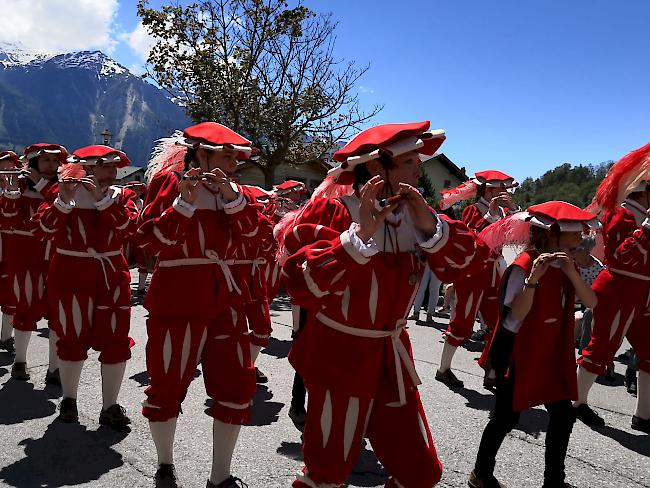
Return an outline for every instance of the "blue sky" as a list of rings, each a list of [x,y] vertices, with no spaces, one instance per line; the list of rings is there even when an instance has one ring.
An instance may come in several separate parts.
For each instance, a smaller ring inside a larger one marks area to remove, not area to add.
[[[650,141],[650,35],[650,0],[605,1],[601,0],[412,0],[305,0],[305,5],[319,12],[331,12],[338,21],[336,55],[370,66],[359,87],[362,106],[385,105],[375,123],[431,120],[433,128],[446,128],[448,137],[442,149],[452,160],[470,172],[498,168],[518,178],[537,176],[561,163],[594,164],[616,158]],[[125,66],[136,68],[142,61],[144,39],[138,37],[135,0],[111,0],[119,3],[110,23],[111,55]],[[154,7],[162,1],[152,0]]]

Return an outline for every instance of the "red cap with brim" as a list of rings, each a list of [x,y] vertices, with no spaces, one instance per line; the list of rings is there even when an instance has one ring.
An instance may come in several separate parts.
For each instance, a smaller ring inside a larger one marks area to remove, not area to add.
[[[578,232],[587,229],[595,229],[599,228],[600,224],[595,214],[589,212],[569,203],[561,201],[551,201],[545,203],[529,207],[527,211],[531,225],[543,228],[549,230],[553,224],[558,224],[562,232]]]
[[[489,187],[513,187],[518,185],[514,178],[504,173],[497,170],[489,170],[475,173],[474,181],[480,185],[485,185]]]
[[[4,151],[0,152],[0,162],[9,161],[11,161],[15,166],[19,166],[20,164],[20,159],[18,155],[14,152],[12,151]]]
[[[24,157],[28,160],[42,155],[43,154],[58,154],[61,164],[65,163],[68,156],[67,149],[63,146],[57,144],[43,143],[36,143],[38,144],[33,144],[27,147],[24,152]]]
[[[183,140],[179,144],[192,148],[201,148],[212,151],[220,151],[227,147],[238,150],[238,160],[248,160],[253,153],[252,142],[227,127],[215,122],[205,122],[186,128],[183,132]]]
[[[276,194],[282,194],[294,190],[305,193],[306,191],[305,183],[293,180],[288,180],[280,184],[275,186]]]
[[[118,168],[128,166],[131,162],[124,152],[108,146],[100,145],[93,145],[81,148],[75,151],[69,159],[70,162],[85,165],[95,165],[114,162]]]
[[[445,131],[441,129],[429,131],[430,121],[412,123],[398,124],[384,124],[367,129],[356,136],[342,148],[333,155],[334,159],[341,163],[327,173],[339,184],[349,184],[354,181],[353,168],[358,165],[379,158],[383,152],[393,157],[413,151],[430,156],[435,154],[446,138]]]

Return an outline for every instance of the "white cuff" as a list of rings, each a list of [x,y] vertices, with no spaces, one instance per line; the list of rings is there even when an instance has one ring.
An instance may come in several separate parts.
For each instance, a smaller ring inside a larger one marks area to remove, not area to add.
[[[12,191],[5,191],[5,192],[3,196],[10,199],[17,199],[21,197],[21,192],[18,190],[14,190]]]
[[[41,178],[34,186],[34,190],[40,193],[47,185],[49,181],[44,178]]]
[[[427,240],[423,242],[418,242],[420,248],[427,252],[432,253],[438,252],[447,242],[449,237],[449,227],[447,222],[438,216],[437,215],[438,224],[435,232],[433,236]]]
[[[356,262],[360,264],[365,264],[369,261],[370,257],[380,251],[372,238],[365,244],[356,234],[355,229],[357,225],[353,222],[349,230],[343,232],[339,237],[343,247]]]
[[[236,199],[231,202],[224,203],[223,208],[226,214],[233,214],[238,212],[242,210],[246,205],[246,201],[243,195],[239,193]]]
[[[62,212],[66,214],[71,212],[75,206],[74,201],[73,201],[69,203],[64,202],[60,197],[58,195],[54,202],[55,207],[59,209]]]
[[[647,218],[643,221],[642,225],[647,228],[650,229],[650,217],[648,218]]]
[[[493,215],[489,210],[488,211],[483,217],[485,220],[491,223],[494,223],[500,220],[500,216]]]
[[[182,215],[188,218],[192,217],[196,208],[195,206],[185,201],[179,196],[174,200],[173,206],[172,204],[173,209]]]
[[[109,192],[102,200],[95,202],[95,206],[99,211],[104,210],[111,206],[114,202],[114,199],[110,193]]]

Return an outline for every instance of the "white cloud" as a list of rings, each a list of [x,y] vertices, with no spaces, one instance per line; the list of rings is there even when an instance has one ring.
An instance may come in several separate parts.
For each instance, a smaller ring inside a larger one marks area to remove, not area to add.
[[[121,34],[120,39],[128,44],[131,48],[142,61],[143,63],[147,61],[150,49],[152,48],[155,43],[154,37],[149,34],[146,29],[140,21],[136,27],[132,32]]]
[[[112,36],[112,25],[118,9],[118,0],[2,0],[2,28],[0,28],[0,41],[21,43],[26,47],[33,50],[53,53],[94,48],[100,48],[110,52],[115,48],[116,42]]]
[[[359,85],[359,91],[362,93],[366,93],[373,94],[376,92],[372,88],[361,85],[360,87]]]

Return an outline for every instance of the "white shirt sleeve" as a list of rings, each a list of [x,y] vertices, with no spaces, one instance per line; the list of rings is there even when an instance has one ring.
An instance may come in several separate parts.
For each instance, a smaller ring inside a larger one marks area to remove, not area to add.
[[[512,269],[507,282],[504,301],[504,305],[509,308],[510,308],[515,299],[523,290],[526,277],[526,274],[524,270],[518,266],[517,266]],[[502,325],[509,331],[516,334],[521,327],[522,323],[512,317],[510,313],[508,312],[502,321]]]

